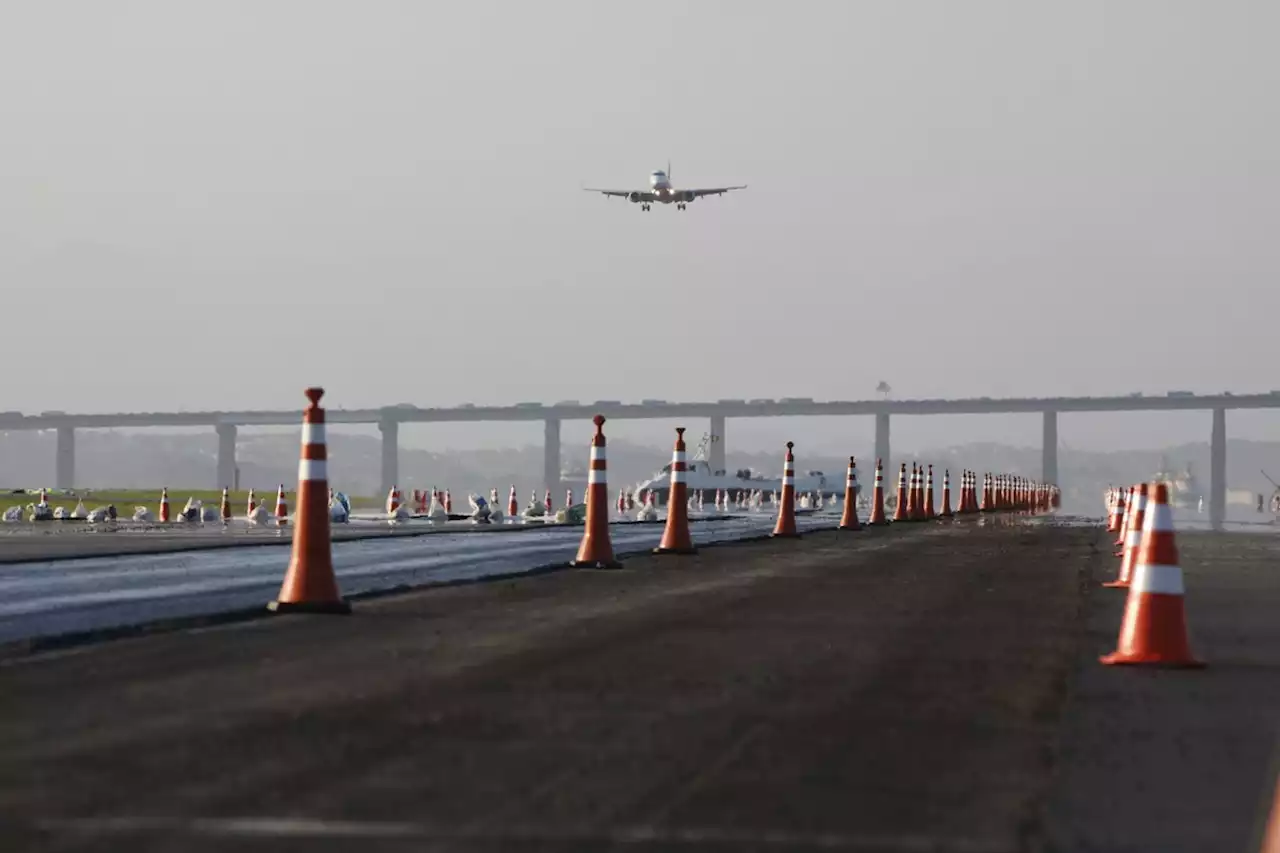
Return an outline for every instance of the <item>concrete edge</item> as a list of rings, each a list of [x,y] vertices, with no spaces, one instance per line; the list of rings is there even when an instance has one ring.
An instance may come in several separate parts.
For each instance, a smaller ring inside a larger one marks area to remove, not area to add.
[[[147,621],[84,631],[67,632],[0,643],[0,662],[100,643],[171,633],[194,628],[212,627],[298,614],[283,614],[270,611],[265,601],[261,607],[244,608],[214,613]],[[516,571],[496,573],[479,577],[427,582],[420,584],[403,584],[345,595],[344,600],[351,603],[367,601],[435,589],[474,585],[535,576],[572,569],[571,561],[559,561]],[[753,544],[771,541],[771,534],[764,533],[743,538],[706,543],[698,546],[700,550]],[[615,553],[618,558],[652,556],[652,548],[637,548]],[[838,530],[836,526],[812,528],[807,532],[814,533]],[[596,571],[587,569],[576,569],[580,571]]]
[[[232,548],[280,547],[292,545],[292,527],[289,536],[262,540],[238,540],[234,541],[196,540],[151,548],[141,547],[141,543],[124,543],[120,549],[84,554],[54,554],[35,558],[0,554],[0,565],[14,565],[24,563],[46,563],[93,559],[114,559]],[[551,523],[536,523],[516,525],[477,525],[464,529],[443,527],[422,529],[374,529],[331,538],[332,544],[399,538],[412,538],[448,534],[513,534],[523,532],[574,529],[583,525]],[[610,527],[632,525],[661,525],[663,521],[628,521],[610,521]],[[719,523],[742,518],[736,514],[696,520],[700,523]],[[0,549],[4,540],[0,537]]]

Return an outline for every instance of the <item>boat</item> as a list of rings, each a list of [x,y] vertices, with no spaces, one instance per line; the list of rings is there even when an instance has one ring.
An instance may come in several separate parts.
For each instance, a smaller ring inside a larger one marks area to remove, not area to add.
[[[705,458],[707,449],[713,440],[711,434],[705,434],[694,454],[687,463],[687,490],[690,497],[696,499],[700,494],[704,502],[714,501],[717,491],[725,492],[732,496],[737,493],[782,491],[781,477],[767,478],[749,468],[739,469],[732,472],[712,469],[709,461]],[[838,479],[826,476],[823,472],[810,470],[801,474],[797,472],[795,486],[797,494],[821,491],[826,496],[843,497],[845,486],[843,473]],[[651,490],[659,501],[665,503],[669,492],[671,463],[667,463],[650,477],[633,487],[632,493],[639,496]],[[856,493],[861,495],[861,483]]]
[[[1261,474],[1273,485],[1274,489],[1269,501],[1269,508],[1271,513],[1277,517],[1272,520],[1280,523],[1280,484],[1273,480],[1264,469]],[[1262,512],[1262,496],[1260,493],[1259,498],[1259,511]]]
[[[579,466],[561,468],[559,479],[559,486],[561,491],[572,490],[576,496],[584,496],[589,482],[589,472],[585,467]]]
[[[1195,509],[1204,495],[1198,482],[1192,473],[1191,466],[1188,462],[1183,471],[1177,474],[1168,473],[1167,459],[1162,455],[1160,469],[1152,478],[1155,483],[1163,482],[1167,485],[1169,492],[1170,506],[1179,509]]]

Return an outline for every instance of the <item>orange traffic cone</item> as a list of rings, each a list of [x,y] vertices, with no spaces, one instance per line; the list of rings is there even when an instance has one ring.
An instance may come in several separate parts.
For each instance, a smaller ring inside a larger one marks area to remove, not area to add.
[[[1274,793],[1274,800],[1258,853],[1280,853],[1280,776],[1276,781]]]
[[[281,612],[328,613],[346,614],[351,611],[350,604],[342,599],[337,584],[332,561],[329,512],[327,502],[327,455],[325,429],[325,412],[319,405],[324,389],[310,388],[305,392],[311,404],[304,412],[299,472],[297,521],[293,536],[291,561],[277,599],[268,605],[269,610]],[[277,515],[283,499],[283,484],[278,501]]]
[[[519,515],[519,509],[516,488],[512,483],[509,493],[507,511],[508,518],[514,519]]]
[[[1149,511],[1143,511],[1144,491],[1139,494],[1139,514],[1144,517],[1141,541],[1116,651],[1100,660],[1105,664],[1139,664],[1175,667],[1200,667],[1205,665],[1192,656],[1186,632],[1183,576],[1179,564],[1167,483],[1159,482],[1154,485],[1154,496]]]
[[[696,550],[691,539],[688,517],[688,495],[686,446],[683,436],[686,428],[680,427],[675,429],[677,434],[673,452],[669,490],[668,512],[664,534],[659,546],[653,551],[657,554],[695,554]]]
[[[794,443],[789,441],[786,445],[787,451],[785,458],[782,479],[782,492],[777,521],[772,536],[778,538],[799,538],[796,526],[795,513],[796,498],[795,493],[795,473],[793,449]]]
[[[857,490],[858,492],[856,458],[851,455],[847,472],[843,511],[839,529],[857,531],[862,528],[858,518],[857,509]]]
[[[883,483],[883,465],[882,460],[878,458],[876,462],[872,498],[872,507],[868,522],[869,526],[883,526],[889,523],[885,513]]]
[[[401,493],[397,486],[393,485],[390,489],[385,504],[385,510],[388,515],[394,515],[400,506],[402,501],[401,497]]]
[[[247,501],[246,516],[251,518],[253,515],[257,505],[255,493],[254,489],[250,489],[248,493]]]
[[[1143,483],[1138,485],[1135,496],[1131,505],[1130,522],[1121,557],[1121,564],[1117,580],[1102,585],[1112,588],[1126,588],[1130,586],[1133,570],[1141,542],[1148,499],[1148,485]]]
[[[896,499],[893,516],[891,520],[894,522],[903,522],[908,520],[908,493],[906,463],[900,463],[900,469],[896,494]]]
[[[228,489],[224,487],[221,494],[220,509],[220,519],[224,525],[228,524],[232,518],[232,514]]]
[[[1106,530],[1109,532],[1119,533],[1123,516],[1126,506],[1122,492],[1116,491],[1113,497]]]
[[[283,526],[287,524],[288,512],[288,507],[285,495],[284,484],[280,484],[278,490],[277,499],[275,509],[275,518],[278,526]]]
[[[925,491],[925,497],[923,514],[925,519],[932,519],[936,517],[934,498],[934,483],[933,478],[932,465],[928,465]]]
[[[158,518],[159,522],[167,522],[171,521],[171,514],[169,500],[167,492],[167,487],[162,487],[162,492],[160,500]]]
[[[920,520],[921,516],[921,511],[919,481],[919,476],[916,464],[913,462],[908,484],[907,520],[914,521]]]
[[[1113,544],[1117,546],[1123,546],[1126,540],[1134,507],[1136,503],[1137,485],[1129,487],[1128,496],[1125,505],[1118,536]]]
[[[592,439],[586,496],[586,514],[584,535],[575,560],[570,563],[571,567],[621,568],[621,563],[615,559],[611,544],[609,526],[609,504],[607,478],[606,440],[602,428],[606,418],[598,414],[592,419],[597,431]]]
[[[949,469],[944,469],[942,489],[942,504],[938,516],[945,518],[951,518],[954,514],[951,506],[950,491]]]

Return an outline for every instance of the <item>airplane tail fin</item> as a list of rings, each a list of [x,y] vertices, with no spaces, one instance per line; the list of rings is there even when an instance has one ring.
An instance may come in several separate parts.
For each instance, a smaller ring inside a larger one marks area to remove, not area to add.
[[[672,181],[671,162],[668,158],[668,162],[667,175],[668,181]]]

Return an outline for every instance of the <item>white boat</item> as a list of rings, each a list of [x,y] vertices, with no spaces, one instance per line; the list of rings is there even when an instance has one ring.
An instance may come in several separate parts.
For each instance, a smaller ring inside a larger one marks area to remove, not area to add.
[[[717,491],[727,492],[731,496],[756,490],[768,493],[772,491],[781,492],[781,477],[767,478],[749,468],[733,471],[713,470],[704,455],[712,437],[704,435],[701,443],[687,464],[687,488],[689,496],[696,498],[701,491],[704,502],[714,501]],[[842,498],[845,490],[845,477],[843,471],[838,478],[828,477],[822,471],[797,472],[795,486],[797,494],[821,491],[826,497]],[[665,504],[669,492],[671,463],[667,463],[650,477],[633,487],[633,493],[639,496],[650,490]],[[856,493],[861,495],[861,482]]]
[[[1190,509],[1196,507],[1199,501],[1204,495],[1198,483],[1191,470],[1191,464],[1187,463],[1183,472],[1176,474],[1169,473],[1167,459],[1162,455],[1160,469],[1151,480],[1155,482],[1163,482],[1167,484],[1169,491],[1170,506],[1180,509]]]

